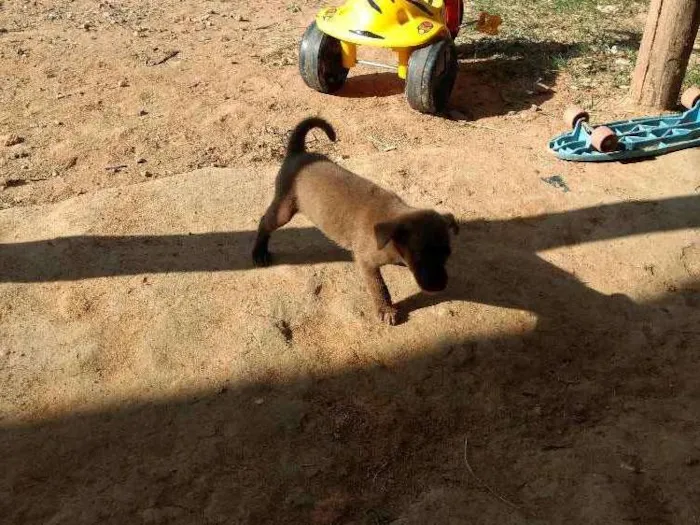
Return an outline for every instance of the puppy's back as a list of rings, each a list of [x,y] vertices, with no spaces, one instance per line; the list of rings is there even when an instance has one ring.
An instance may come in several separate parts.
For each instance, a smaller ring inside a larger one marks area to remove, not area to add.
[[[386,190],[366,179],[356,175],[324,158],[302,168],[296,175],[294,183],[294,191],[299,211],[315,224],[331,239],[347,249],[353,249],[360,242],[364,244],[369,236],[374,237],[374,224],[392,218],[409,208],[397,195]]]

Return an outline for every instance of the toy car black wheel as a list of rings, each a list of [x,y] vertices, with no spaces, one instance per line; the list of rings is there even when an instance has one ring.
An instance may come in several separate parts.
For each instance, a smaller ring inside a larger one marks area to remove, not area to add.
[[[304,82],[311,88],[323,93],[333,93],[342,87],[348,75],[348,69],[342,66],[342,53],[340,41],[322,32],[314,22],[307,29],[302,38],[299,51],[299,69]]]
[[[411,55],[409,61],[405,92],[410,106],[414,109],[423,113],[433,114],[441,112],[446,106],[452,91],[456,78],[458,70],[457,54],[453,41],[448,38],[437,41],[425,47],[415,50]]]

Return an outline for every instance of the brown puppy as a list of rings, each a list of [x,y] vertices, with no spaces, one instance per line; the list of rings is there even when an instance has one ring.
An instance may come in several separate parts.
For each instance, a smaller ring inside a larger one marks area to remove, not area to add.
[[[396,323],[397,312],[380,272],[381,266],[388,264],[404,265],[409,268],[422,290],[432,292],[442,291],[447,285],[446,262],[450,254],[450,241],[449,230],[458,233],[457,223],[451,214],[442,215],[432,210],[421,210],[408,206],[396,195],[340,167],[322,155],[306,152],[305,139],[308,132],[315,127],[323,129],[330,140],[335,141],[336,135],[330,124],[320,118],[311,118],[303,121],[295,128],[289,141],[287,154],[276,180],[274,199],[260,222],[252,259],[258,267],[270,264],[268,245],[271,233],[286,224],[298,212],[304,214],[328,237],[342,247],[352,252],[374,301],[377,312],[382,321],[392,325]]]

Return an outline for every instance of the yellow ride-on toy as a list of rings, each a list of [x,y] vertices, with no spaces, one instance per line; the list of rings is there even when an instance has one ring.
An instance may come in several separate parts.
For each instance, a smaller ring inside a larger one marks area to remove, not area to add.
[[[359,63],[394,69],[400,78],[406,81],[405,93],[411,107],[423,113],[437,113],[443,110],[449,99],[458,71],[457,53],[453,42],[462,20],[463,0],[348,0],[341,6],[322,9],[301,40],[299,64],[301,76],[308,86],[322,93],[333,93],[342,87],[350,69]],[[357,47],[363,45],[390,48],[398,55],[398,66],[390,66],[357,60]]]

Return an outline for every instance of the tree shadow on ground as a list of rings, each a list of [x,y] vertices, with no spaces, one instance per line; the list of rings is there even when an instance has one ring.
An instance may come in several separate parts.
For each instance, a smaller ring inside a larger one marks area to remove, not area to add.
[[[251,249],[256,235],[254,231],[198,234],[111,236],[75,236],[0,245],[0,282],[50,282],[134,274],[204,271],[239,271],[252,269]],[[455,239],[455,255],[462,251],[465,257],[480,256],[473,249],[474,242],[531,256],[535,252],[558,247],[646,233],[700,227],[700,196],[687,196],[654,201],[625,202],[544,215],[496,221],[461,222],[462,235]],[[290,265],[352,261],[351,255],[331,243],[317,229],[286,227],[274,233],[271,244],[276,263]],[[465,281],[479,278],[478,273],[466,276]]]
[[[700,409],[696,378],[700,372],[700,315],[674,296],[644,306],[645,323],[614,313],[602,303],[586,304],[589,294],[580,289],[557,300],[561,303],[581,303],[567,312],[598,311],[598,322],[580,323],[577,315],[563,315],[555,322],[543,315],[534,331],[481,338],[443,339],[429,347],[411,349],[411,360],[347,370],[332,376],[299,378],[285,383],[251,382],[155,403],[110,409],[29,425],[0,427],[3,467],[0,477],[0,510],[7,523],[290,523],[391,523],[416,524],[469,523],[688,523],[699,510],[700,482],[696,472],[700,454],[697,414]],[[488,483],[509,505],[492,496],[482,483]],[[685,291],[700,301],[698,289]]]
[[[484,39],[459,45],[457,49],[460,60],[460,70],[451,99],[451,106],[465,115],[466,119],[473,120],[506,114],[511,111],[529,109],[533,104],[540,105],[554,96],[554,85],[562,65],[565,61],[584,52],[582,46],[551,41],[547,42],[534,42],[522,39]]]
[[[553,97],[558,75],[568,60],[588,53],[588,46],[580,43],[567,43],[555,41],[537,41],[511,37],[507,38],[485,38],[463,42],[457,45],[459,71],[446,115],[451,119],[462,120],[475,120],[529,109],[533,104],[540,105]],[[385,97],[401,94],[404,90],[404,82],[398,78],[395,72],[379,72],[379,73],[351,75],[337,95],[350,98]],[[607,45],[625,49],[637,49],[641,38],[639,34],[622,31],[606,35]]]
[[[569,60],[589,53],[588,45],[581,43],[567,43],[555,41],[534,41],[522,38],[496,38],[468,41],[457,46],[460,63],[460,71],[451,101],[452,106],[471,120],[506,114],[511,111],[521,111],[530,108],[533,104],[540,105],[553,97],[558,76]],[[624,31],[617,31],[604,36],[608,45],[624,49],[637,49],[641,39],[641,35]]]
[[[329,376],[296,378],[284,383],[253,381],[154,403],[120,407],[33,424],[0,426],[3,470],[0,476],[0,513],[8,523],[314,523],[418,524],[469,523],[690,523],[700,512],[700,441],[698,376],[700,372],[700,283],[692,282],[654,303],[638,304],[601,295],[562,270],[537,257],[536,250],[637,234],[700,227],[700,197],[687,197],[651,202],[617,204],[522,219],[463,223],[455,255],[452,297],[535,311],[538,318],[535,329],[483,337],[442,337],[429,347],[408,349],[409,360],[348,369]],[[76,245],[56,239],[47,244],[4,245],[0,252],[3,281],[35,282],[140,272],[247,269],[251,233],[243,232],[213,236],[178,236],[78,242],[80,266],[71,269]],[[347,260],[310,229],[285,229],[273,243],[285,256],[309,242],[329,260]],[[53,271],[31,265],[39,255],[62,267]],[[470,468],[507,502],[496,498],[470,474]],[[417,308],[427,304],[411,298],[403,306]],[[171,264],[173,249],[188,262]],[[89,252],[92,269],[81,266]]]

